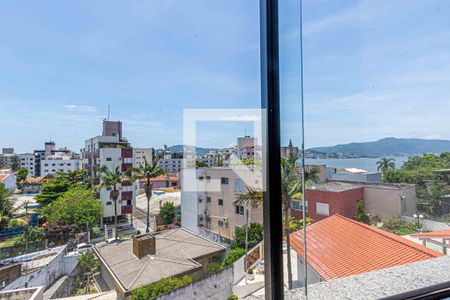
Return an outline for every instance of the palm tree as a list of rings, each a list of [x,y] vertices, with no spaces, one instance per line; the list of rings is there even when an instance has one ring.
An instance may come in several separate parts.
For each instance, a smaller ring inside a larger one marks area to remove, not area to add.
[[[120,193],[118,189],[118,185],[120,185],[125,176],[120,170],[118,166],[111,172],[105,165],[100,168],[101,183],[98,189],[105,188],[111,188],[110,194],[110,198],[114,203],[114,218],[115,236],[116,241],[117,239],[117,203]]]
[[[155,178],[165,173],[159,165],[159,161],[158,159],[149,164],[144,156],[144,164],[140,164],[139,167],[133,170],[134,174],[134,178],[139,179],[146,179],[145,187],[144,188],[147,201],[146,231],[148,234],[149,230],[150,200],[152,196],[153,184],[151,181],[152,178]]]
[[[246,226],[245,249],[245,259],[244,263],[245,273],[248,270],[247,265],[248,241],[248,233],[249,221],[248,217],[249,212],[248,211],[248,207],[256,208],[260,206],[263,202],[263,195],[262,191],[253,188],[246,185],[246,192],[244,193],[237,194],[234,202],[232,203],[235,205],[240,205],[246,207]]]
[[[377,164],[377,170],[382,172],[383,174],[389,169],[395,169],[395,159],[393,158],[382,157],[376,164]]]

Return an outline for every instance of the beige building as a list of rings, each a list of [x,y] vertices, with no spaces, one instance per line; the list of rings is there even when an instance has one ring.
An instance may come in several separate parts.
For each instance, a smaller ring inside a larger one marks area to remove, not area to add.
[[[182,226],[195,232],[199,232],[199,228],[203,228],[220,236],[232,239],[234,237],[236,228],[244,227],[246,223],[246,219],[245,215],[246,207],[234,204],[237,195],[246,191],[246,186],[255,186],[262,182],[262,179],[254,169],[244,166],[236,168],[222,167],[196,169],[197,192],[183,190],[181,195],[182,207]],[[249,223],[254,222],[259,223],[263,223],[263,211],[262,206],[255,208],[249,207]],[[182,181],[182,185],[187,182],[183,182],[184,178]]]
[[[144,163],[145,159],[150,165],[155,159],[155,152],[154,148],[137,148],[135,149],[136,161],[136,166],[139,166]]]

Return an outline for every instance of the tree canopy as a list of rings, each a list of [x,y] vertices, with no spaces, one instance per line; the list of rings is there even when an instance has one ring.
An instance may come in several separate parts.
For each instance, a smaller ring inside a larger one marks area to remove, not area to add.
[[[70,224],[84,227],[87,223],[90,226],[98,225],[101,217],[101,205],[100,201],[96,199],[93,191],[87,189],[83,186],[76,186],[67,191],[55,201],[54,201],[42,209],[41,212],[50,223],[57,223],[61,221],[64,221]]]
[[[263,238],[263,225],[258,223],[250,223],[248,230],[248,245],[249,249],[250,249],[257,245]],[[235,237],[231,244],[230,248],[232,249],[239,248],[245,248],[245,241],[246,233],[245,227],[241,227],[243,228],[237,228],[235,231]]]
[[[160,208],[160,212],[159,214],[160,216],[163,220],[165,224],[169,224],[173,222],[175,220],[176,214],[176,209],[173,203],[171,202],[165,202]]]

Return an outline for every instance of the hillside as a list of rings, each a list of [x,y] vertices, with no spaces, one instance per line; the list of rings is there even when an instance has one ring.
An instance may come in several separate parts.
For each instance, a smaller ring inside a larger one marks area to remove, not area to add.
[[[210,151],[214,151],[218,149],[210,148],[204,148],[198,147],[196,148],[193,146],[184,146],[185,147],[189,150],[193,152],[195,148],[198,155],[199,154],[205,154],[209,152]],[[183,152],[183,146],[184,145],[174,145],[169,147],[168,146],[168,150],[172,152],[170,153],[176,153]]]
[[[329,154],[340,153],[351,156],[368,157],[400,156],[405,156],[418,155],[428,153],[438,154],[444,152],[450,152],[450,141],[448,140],[427,139],[405,138],[394,138],[391,137],[372,142],[367,142],[342,144],[326,147],[315,147],[308,150]]]

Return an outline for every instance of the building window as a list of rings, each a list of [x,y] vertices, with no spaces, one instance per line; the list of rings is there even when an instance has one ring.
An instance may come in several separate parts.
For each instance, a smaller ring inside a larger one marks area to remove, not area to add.
[[[200,198],[198,198],[198,202],[201,203],[202,203],[202,199]]]
[[[235,208],[235,213],[237,214],[244,215],[244,206],[240,205],[236,205]]]
[[[218,199],[218,204],[219,206],[223,206],[223,199]]]
[[[220,228],[224,228],[224,221],[222,220],[218,220],[218,225]]]
[[[202,176],[200,176],[199,179],[201,181],[203,181],[204,177]],[[175,165],[174,166],[175,168]]]
[[[106,161],[112,161],[112,158],[110,157],[108,157],[107,156]]]
[[[107,201],[106,204],[107,206],[112,205],[112,202],[111,201]]]
[[[48,164],[44,164],[44,166],[48,166]]]
[[[211,197],[208,197],[207,195],[206,199],[207,203],[211,203]]]
[[[206,180],[209,181],[210,181],[211,177],[210,176],[206,176]]]
[[[244,192],[245,188],[245,184],[244,184],[243,180],[239,179],[235,179],[234,182],[234,191],[237,192]]]
[[[291,200],[291,209],[299,211],[303,211],[303,207],[302,202],[301,200]],[[305,201],[306,211],[307,213],[308,211],[308,201]]]
[[[316,202],[316,213],[320,215],[330,216],[329,215],[329,204],[325,203]]]
[[[229,178],[223,177],[221,177],[221,184],[229,184]]]

